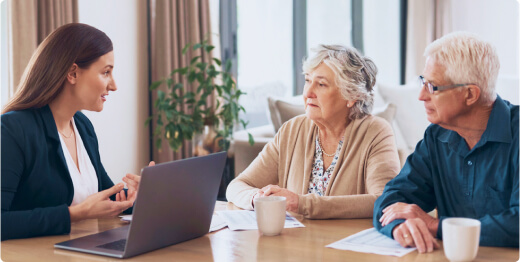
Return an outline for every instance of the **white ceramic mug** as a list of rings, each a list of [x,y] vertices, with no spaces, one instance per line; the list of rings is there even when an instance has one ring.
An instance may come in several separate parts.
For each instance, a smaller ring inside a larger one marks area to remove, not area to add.
[[[279,235],[284,227],[286,214],[286,198],[279,196],[269,196],[265,197],[259,197],[254,200],[254,206],[257,222],[258,227],[260,231],[266,236],[272,236]]]
[[[480,232],[481,224],[479,220],[468,218],[447,218],[442,221],[443,246],[446,257],[451,261],[470,261],[474,260],[477,254],[479,246]]]

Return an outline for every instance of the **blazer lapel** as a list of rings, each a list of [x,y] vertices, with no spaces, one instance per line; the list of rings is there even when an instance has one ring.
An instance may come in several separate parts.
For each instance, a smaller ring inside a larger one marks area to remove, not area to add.
[[[101,172],[100,173],[99,166],[98,155],[93,152],[98,152],[93,148],[97,143],[96,137],[92,135],[90,131],[85,122],[83,122],[79,116],[79,110],[74,116],[75,123],[79,133],[83,142],[83,146],[84,146],[87,152],[96,172],[96,175],[98,179],[98,191],[102,191],[102,180],[100,176]],[[79,146],[81,145],[76,145]]]
[[[58,159],[59,165],[63,172],[59,172],[67,182],[72,189],[68,197],[69,205],[72,201],[74,193],[72,181],[65,158],[63,150],[61,144],[58,132],[54,118],[49,106],[47,105],[39,109],[37,109],[40,113],[44,127],[47,143],[49,147],[55,148]]]

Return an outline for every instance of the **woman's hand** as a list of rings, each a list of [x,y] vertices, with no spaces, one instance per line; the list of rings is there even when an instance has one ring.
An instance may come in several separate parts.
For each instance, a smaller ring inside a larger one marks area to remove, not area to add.
[[[292,212],[297,212],[298,210],[299,196],[295,193],[289,190],[280,187],[276,185],[268,185],[261,189],[253,198],[254,200],[256,197],[271,196],[269,195],[276,196],[281,196],[286,197],[286,210]]]
[[[131,174],[126,174],[126,176],[122,179],[127,185],[128,190],[126,195],[123,189],[118,193],[116,195],[116,201],[129,201],[134,202],[137,196],[137,192],[141,177],[137,175]],[[151,161],[148,166],[154,166],[156,162],[152,161]]]
[[[114,194],[122,190],[124,185],[120,183],[110,188],[105,190],[89,196],[84,201],[77,205],[69,207],[71,222],[79,221],[85,219],[96,218],[113,217],[119,214],[133,205],[132,201],[123,200],[119,201],[112,201],[109,197]]]

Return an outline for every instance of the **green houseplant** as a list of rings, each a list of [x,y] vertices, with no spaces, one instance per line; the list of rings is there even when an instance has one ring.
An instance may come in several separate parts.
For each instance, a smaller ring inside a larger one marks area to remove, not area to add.
[[[234,80],[229,72],[232,65],[230,59],[223,65],[219,59],[213,57],[210,62],[203,62],[202,57],[210,57],[210,52],[215,48],[205,40],[200,43],[188,44],[182,49],[182,54],[186,56],[189,48],[195,51],[200,49],[200,54],[192,58],[188,66],[175,69],[166,77],[151,84],[150,90],[157,93],[157,98],[154,102],[155,113],[146,120],[147,125],[155,118],[156,126],[154,131],[155,145],[160,150],[163,138],[167,140],[170,147],[176,152],[182,145],[184,140],[192,140],[197,134],[201,134],[204,130],[205,126],[215,128],[215,136],[203,138],[210,153],[229,149],[234,129],[237,125],[241,125],[245,129],[248,123],[239,117],[240,111],[246,111],[239,103],[239,98],[246,93],[238,89]],[[195,91],[187,91],[182,80],[177,82],[173,79],[176,74],[191,86],[196,87]],[[208,105],[207,101],[214,94],[216,101],[216,106]],[[167,91],[157,90],[160,85],[167,84]],[[253,137],[249,133],[249,144],[254,144]],[[194,154],[199,156],[200,152],[194,149]]]

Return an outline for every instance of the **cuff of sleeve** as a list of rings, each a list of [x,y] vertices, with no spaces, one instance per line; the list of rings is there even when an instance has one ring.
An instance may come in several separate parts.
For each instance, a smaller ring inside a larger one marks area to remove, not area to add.
[[[437,239],[442,240],[442,222],[445,218],[449,218],[445,216],[440,216],[439,218],[439,222],[437,232]]]
[[[62,232],[66,234],[70,233],[71,229],[71,219],[68,205],[64,204],[65,205],[58,206],[58,217],[62,217],[64,222],[63,225]]]
[[[242,207],[243,208],[247,210],[254,210],[254,204],[253,206],[254,196],[261,190],[257,188],[256,188],[252,190],[251,191],[247,198],[249,203],[248,206]]]
[[[405,221],[404,219],[398,219],[394,220],[387,225],[381,228],[380,232],[385,235],[393,239],[393,237],[392,233],[394,228]]]
[[[298,212],[296,213],[306,216],[306,206],[304,202],[306,201],[306,199],[305,195],[298,195]]]

